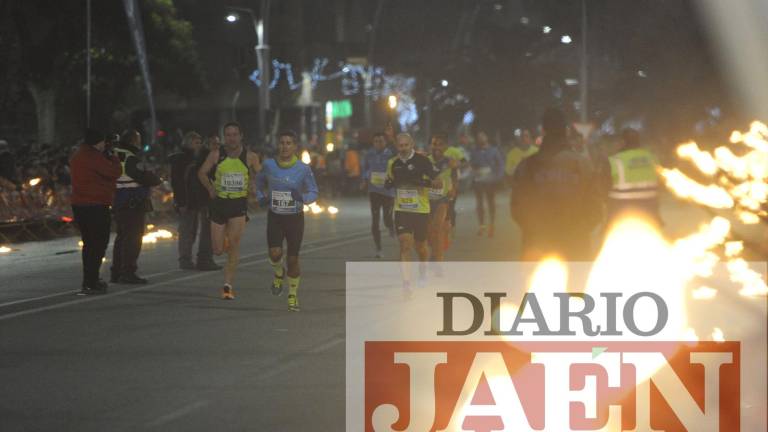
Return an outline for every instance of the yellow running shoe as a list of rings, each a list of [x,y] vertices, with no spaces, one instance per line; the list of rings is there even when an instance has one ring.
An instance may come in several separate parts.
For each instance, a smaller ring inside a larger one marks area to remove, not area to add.
[[[288,297],[288,307],[289,311],[295,312],[300,310],[297,295],[293,294],[289,294]]]
[[[234,296],[233,289],[230,285],[225,284],[222,289],[222,293],[221,295],[222,299],[227,300],[234,300]]]

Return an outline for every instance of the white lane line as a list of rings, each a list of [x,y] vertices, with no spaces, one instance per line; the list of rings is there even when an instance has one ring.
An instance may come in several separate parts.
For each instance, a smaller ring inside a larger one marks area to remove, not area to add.
[[[23,299],[4,303],[0,303],[0,308],[13,305],[26,303],[34,301],[47,299],[49,298],[53,298],[65,295],[70,295],[79,292],[79,290],[71,290],[69,291],[36,297]]]
[[[210,402],[206,400],[200,400],[187,405],[183,407],[157,418],[151,422],[147,423],[145,426],[149,428],[160,426],[192,413],[193,412],[210,404]]]
[[[336,346],[345,342],[344,338],[336,337],[327,342],[307,350],[292,354],[288,360],[282,360],[279,364],[268,369],[267,371],[257,375],[256,380],[259,381],[263,381],[276,376],[300,365],[304,359],[299,356],[302,354],[318,354],[327,351]]]
[[[0,315],[0,321],[22,316],[29,315],[45,311],[60,309],[68,306],[101,300],[118,296],[184,281],[212,275],[219,273],[208,272],[204,272],[156,283],[139,286],[107,294],[90,296],[78,299],[46,306],[34,308],[3,315]],[[324,246],[314,247],[309,247],[304,251],[304,255],[323,250],[330,249],[368,239],[370,234],[368,231],[348,236],[350,239],[329,244]],[[239,265],[238,268],[243,268],[267,262],[266,252],[255,255],[265,256],[264,258]]]
[[[20,299],[4,303],[0,303],[0,308],[20,304],[53,298],[77,293],[80,290],[72,290],[68,291],[36,297]],[[184,270],[175,269],[143,276],[149,279],[174,273],[184,272]],[[259,252],[243,255],[239,258],[242,260],[246,260],[253,257],[266,255],[266,252]],[[347,238],[353,236],[361,235],[366,232],[360,231],[341,238]],[[310,246],[319,242],[320,241],[316,241],[305,245]],[[153,285],[151,284],[147,286]]]

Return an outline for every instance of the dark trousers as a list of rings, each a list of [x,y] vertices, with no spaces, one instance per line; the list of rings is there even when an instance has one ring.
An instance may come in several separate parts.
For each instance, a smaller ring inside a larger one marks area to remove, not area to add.
[[[113,277],[116,276],[136,274],[137,268],[137,262],[142,246],[142,238],[144,234],[145,226],[145,212],[143,207],[138,208],[122,208],[114,211],[115,217],[117,234],[115,240],[113,250],[113,261],[111,269]]]
[[[369,192],[369,196],[372,219],[372,223],[371,230],[377,250],[381,250],[380,217],[383,210],[383,218],[385,227],[392,231],[393,227],[393,207],[394,201],[392,197],[373,192]]]
[[[213,262],[210,222],[208,215],[208,209],[205,207],[200,209],[181,208],[179,214],[179,225],[178,229],[179,235],[178,245],[179,259],[180,262],[191,262],[192,250],[197,237],[198,229],[200,234],[199,239],[197,257],[197,264]]]
[[[474,183],[474,189],[476,200],[476,208],[478,220],[480,225],[485,225],[485,216],[484,201],[487,201],[488,207],[488,212],[490,219],[490,223],[492,226],[495,222],[495,195],[496,185],[492,183]]]
[[[81,233],[81,237],[83,244],[82,252],[83,274],[83,285],[92,284],[98,281],[100,269],[109,241],[111,218],[109,206],[72,206],[74,219]]]

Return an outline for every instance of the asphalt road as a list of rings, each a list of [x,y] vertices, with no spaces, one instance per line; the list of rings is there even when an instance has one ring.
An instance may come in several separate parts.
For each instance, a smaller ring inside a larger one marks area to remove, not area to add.
[[[340,431],[344,430],[345,384],[345,262],[374,260],[367,203],[361,198],[335,202],[341,212],[334,217],[326,214],[308,216],[302,258],[301,313],[288,313],[284,297],[275,298],[268,292],[272,273],[266,259],[264,214],[256,215],[249,224],[241,247],[243,255],[235,287],[236,301],[220,301],[221,273],[177,270],[176,242],[168,241],[145,247],[140,260],[140,274],[149,277],[152,283],[142,287],[112,286],[108,295],[81,298],[74,294],[80,283],[80,259],[75,238],[18,245],[19,251],[0,257],[0,431]],[[472,196],[463,196],[459,203],[459,230],[447,260],[488,261],[514,259],[520,242],[517,230],[508,220],[507,200],[500,197],[497,236],[492,239],[476,237]],[[699,219],[672,214],[675,222],[667,228],[682,230]],[[394,259],[397,251],[395,241],[384,235],[386,259]]]

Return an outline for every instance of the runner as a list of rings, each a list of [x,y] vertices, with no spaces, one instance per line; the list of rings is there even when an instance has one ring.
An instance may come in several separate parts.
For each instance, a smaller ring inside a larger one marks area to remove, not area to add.
[[[457,175],[453,190],[449,195],[448,214],[448,221],[446,229],[448,233],[445,239],[446,245],[446,249],[455,233],[456,223],[456,203],[458,196],[462,172],[467,170],[469,164],[467,154],[463,146],[459,145],[454,146],[449,146],[444,153],[446,157],[457,161],[456,175]]]
[[[283,290],[283,279],[286,275],[289,287],[288,306],[290,311],[300,311],[297,293],[300,281],[299,253],[303,237],[304,227],[303,205],[313,203],[318,198],[318,189],[310,167],[299,160],[297,156],[297,135],[291,131],[284,131],[278,137],[278,151],[276,159],[269,159],[264,162],[263,170],[257,178],[256,193],[260,206],[268,208],[267,221],[267,237],[270,261],[274,274],[271,289],[273,295],[280,295]],[[287,272],[284,270],[283,259],[283,240],[287,241]]]
[[[376,258],[382,258],[380,224],[380,216],[383,212],[384,225],[389,231],[390,236],[394,238],[393,213],[393,190],[385,188],[386,174],[389,159],[394,155],[387,146],[386,138],[383,133],[376,133],[373,138],[373,148],[367,152],[365,159],[365,165],[364,178],[368,187],[372,221],[371,229],[376,249]]]
[[[262,170],[258,155],[246,149],[242,143],[243,134],[240,125],[234,121],[223,126],[224,144],[221,148],[211,148],[208,156],[198,172],[198,177],[213,200],[210,204],[211,235],[213,253],[218,256],[226,252],[228,257],[224,270],[224,285],[222,289],[222,299],[229,300],[234,299],[233,280],[239,260],[240,241],[247,221],[247,203],[251,176]],[[212,171],[214,176],[212,182],[209,176]]]
[[[428,257],[427,241],[430,206],[428,194],[428,187],[437,188],[442,187],[442,181],[437,178],[438,174],[427,157],[415,152],[413,139],[407,132],[397,135],[396,142],[398,153],[396,157],[389,160],[387,174],[387,187],[395,189],[394,219],[400,245],[400,257],[402,264],[403,287],[405,296],[411,295],[410,269],[411,251],[415,247],[420,262],[419,269],[419,285],[426,281],[426,264]]]
[[[430,205],[429,238],[431,253],[430,261],[437,262],[442,262],[450,225],[448,218],[448,210],[450,197],[456,195],[456,187],[458,176],[457,170],[458,166],[458,160],[448,157],[447,152],[447,137],[442,134],[436,134],[432,139],[430,160],[437,171],[442,182],[442,187],[429,190]],[[441,268],[436,265],[435,270],[439,276],[443,273]]]
[[[479,223],[478,236],[483,236],[486,232],[484,201],[488,204],[489,223],[487,230],[488,237],[493,237],[495,230],[495,196],[498,183],[502,178],[504,171],[504,161],[497,148],[489,144],[487,134],[481,130],[477,135],[476,147],[471,153],[470,161],[473,173],[473,184],[476,200],[476,209]]]

